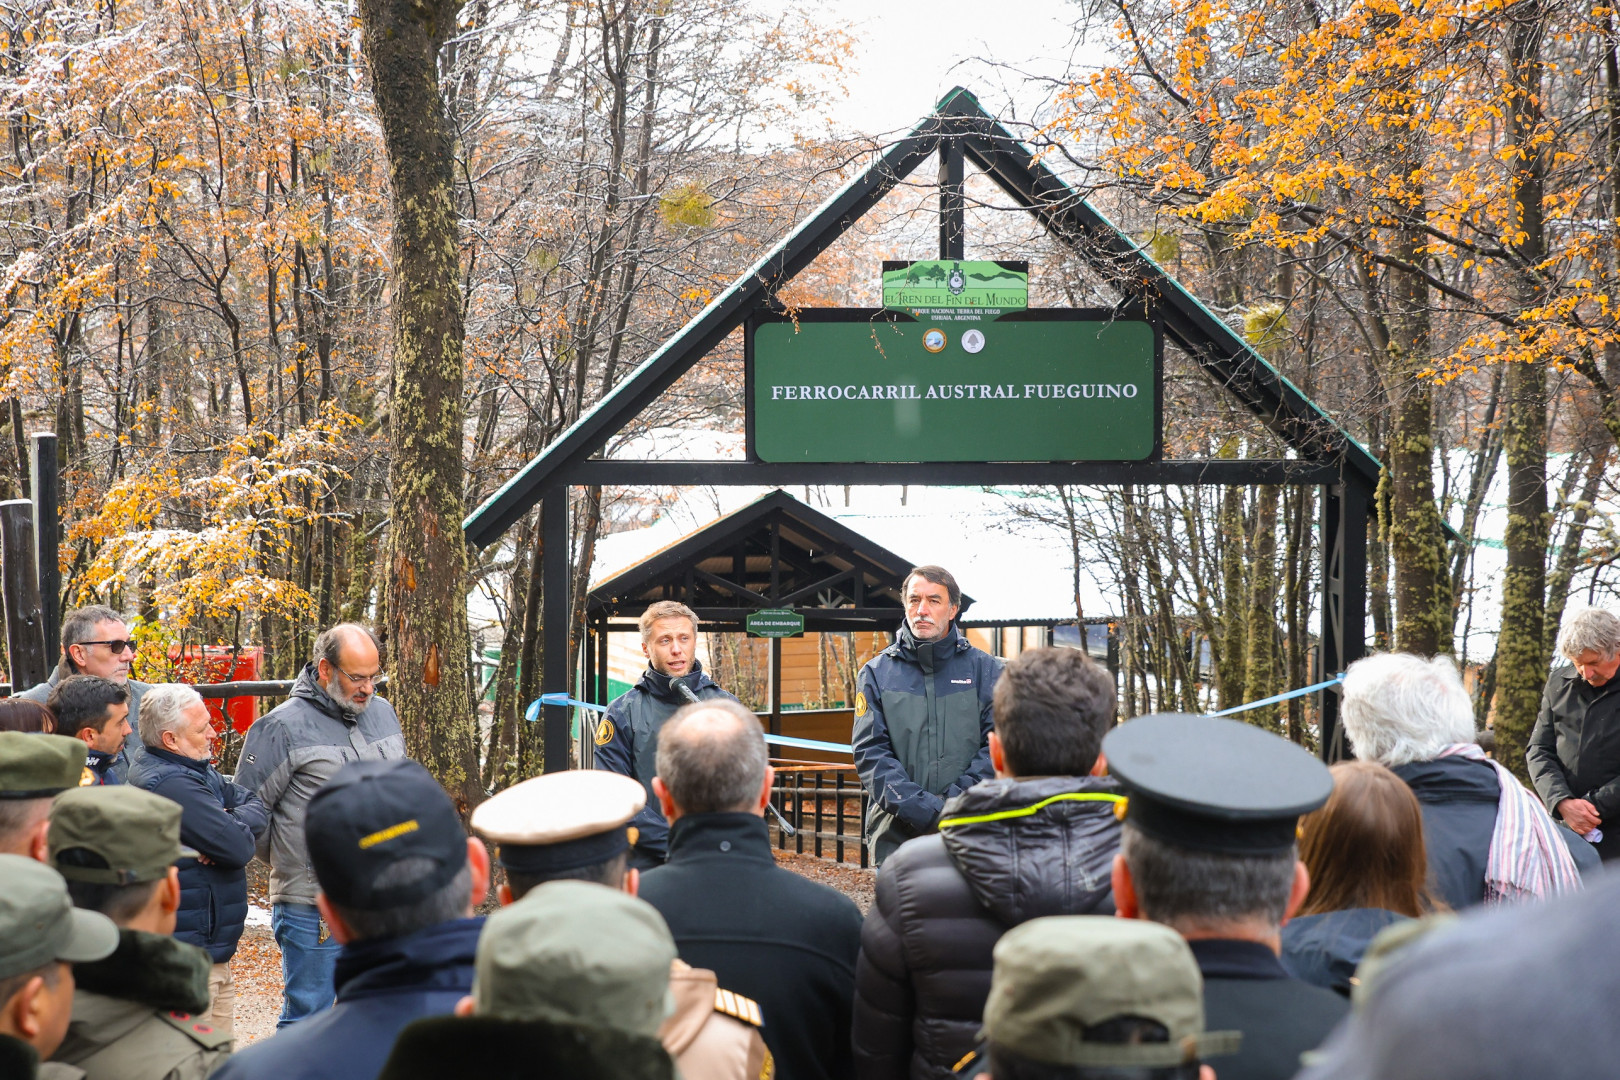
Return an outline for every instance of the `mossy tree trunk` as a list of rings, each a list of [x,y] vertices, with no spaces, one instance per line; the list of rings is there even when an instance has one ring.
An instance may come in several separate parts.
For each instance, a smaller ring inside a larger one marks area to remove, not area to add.
[[[466,615],[467,555],[463,531],[463,332],[452,132],[446,118],[437,78],[437,60],[442,43],[454,30],[460,0],[360,0],[362,38],[387,154],[392,198],[392,344],[391,467],[392,522],[385,570],[392,701],[399,714],[410,753],[425,764],[466,810],[482,799],[467,665],[470,644]]]
[[[1246,668],[1246,695],[1252,701],[1278,693],[1279,674],[1276,609],[1278,591],[1277,546],[1278,503],[1281,489],[1273,484],[1256,488],[1256,507],[1249,594],[1247,607],[1248,629]],[[1237,718],[1281,734],[1280,707],[1274,704],[1240,714]]]
[[[1546,561],[1550,527],[1546,486],[1546,462],[1548,441],[1546,367],[1536,363],[1516,362],[1509,365],[1505,387],[1506,407],[1504,447],[1508,476],[1508,516],[1505,534],[1506,566],[1503,581],[1503,607],[1496,662],[1496,757],[1517,773],[1525,777],[1524,752],[1549,669],[1544,637]],[[1513,181],[1519,243],[1514,252],[1521,266],[1536,267],[1545,256],[1543,200],[1546,162],[1534,139],[1541,120],[1542,79],[1540,49],[1546,10],[1534,0],[1510,9],[1507,56],[1509,133],[1513,145],[1520,148]],[[1541,291],[1527,272],[1519,299],[1524,307],[1536,304]]]
[[[1244,488],[1232,484],[1222,491],[1218,535],[1220,556],[1222,608],[1220,616],[1221,644],[1216,671],[1220,706],[1224,710],[1245,702],[1246,660],[1248,629],[1245,582],[1245,535],[1243,507]],[[1237,452],[1235,440],[1229,440],[1219,453],[1223,457],[1235,457]]]

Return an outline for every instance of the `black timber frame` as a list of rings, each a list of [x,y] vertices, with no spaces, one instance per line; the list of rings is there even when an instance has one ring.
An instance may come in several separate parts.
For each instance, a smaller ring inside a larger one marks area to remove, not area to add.
[[[538,502],[541,506],[542,584],[545,596],[543,686],[564,689],[569,669],[568,488],[573,485],[651,485],[926,484],[1015,485],[1316,484],[1322,488],[1322,671],[1339,672],[1364,653],[1367,575],[1365,532],[1380,472],[1379,461],[1091,205],[1038,160],[965,89],[956,88],[927,117],[839,190],[480,506],[463,523],[468,541],[481,547],[492,543]],[[802,270],[925,161],[939,155],[940,257],[962,258],[964,239],[964,164],[970,161],[1124,296],[1119,312],[1153,318],[1188,356],[1300,457],[1280,460],[1211,459],[1138,463],[936,463],[770,464],[753,461],[629,461],[598,458],[607,441],[756,311],[781,309],[775,290]],[[546,770],[566,769],[569,759],[569,709],[548,705],[542,710]],[[1329,761],[1343,755],[1336,692],[1321,698],[1322,753]]]

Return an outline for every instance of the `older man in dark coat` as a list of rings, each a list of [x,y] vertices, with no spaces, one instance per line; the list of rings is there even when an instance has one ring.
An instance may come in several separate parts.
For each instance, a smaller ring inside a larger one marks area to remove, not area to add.
[[[720,985],[758,1001],[764,1021],[761,1032],[782,1080],[842,1080],[851,1074],[850,1022],[862,917],[853,903],[836,891],[776,866],[763,816],[773,778],[757,718],[733,701],[711,701],[681,709],[661,729],[654,789],[671,824],[669,863],[641,874],[639,892],[666,919],[684,962],[714,972]]]
[[[1544,692],[1540,712],[1525,756],[1532,780],[1549,811],[1592,842],[1604,860],[1620,858],[1620,839],[1607,833],[1620,829],[1620,618],[1603,609],[1590,608],[1574,614],[1559,631],[1558,652],[1570,663],[1553,671]]]

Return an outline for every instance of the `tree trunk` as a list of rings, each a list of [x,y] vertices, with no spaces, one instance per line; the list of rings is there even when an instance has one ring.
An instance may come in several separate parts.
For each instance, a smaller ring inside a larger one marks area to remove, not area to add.
[[[388,159],[392,199],[392,385],[390,481],[393,517],[386,568],[392,701],[399,714],[411,754],[425,764],[466,810],[482,798],[468,675],[469,636],[466,615],[467,552],[463,532],[463,330],[451,131],[445,117],[437,79],[437,58],[444,39],[454,32],[459,0],[361,0],[362,40]]]
[[[1217,666],[1217,678],[1220,705],[1223,710],[1245,702],[1247,629],[1244,581],[1244,566],[1243,487],[1229,485],[1223,491],[1218,536],[1222,577],[1220,625],[1223,631]],[[1236,457],[1235,441],[1222,449],[1221,457]]]
[[[1278,662],[1276,612],[1277,586],[1277,531],[1279,488],[1273,484],[1256,488],[1256,507],[1250,594],[1248,605],[1248,631],[1246,673],[1246,695],[1252,701],[1278,692]],[[1281,733],[1279,705],[1269,705],[1240,714],[1238,718],[1265,729]]]
[[[1546,367],[1538,363],[1512,362],[1507,371],[1504,448],[1508,477],[1508,518],[1505,532],[1506,566],[1503,581],[1503,608],[1496,663],[1496,757],[1524,778],[1524,752],[1549,669],[1543,641],[1546,563],[1550,525],[1546,493],[1547,421]],[[1516,223],[1522,241],[1514,248],[1523,265],[1537,266],[1544,256],[1543,197],[1545,162],[1533,141],[1540,121],[1541,65],[1539,54],[1545,11],[1533,0],[1510,8],[1508,33],[1509,129],[1512,144],[1522,149],[1514,176]],[[1540,290],[1527,281],[1518,300],[1525,306],[1536,304]]]

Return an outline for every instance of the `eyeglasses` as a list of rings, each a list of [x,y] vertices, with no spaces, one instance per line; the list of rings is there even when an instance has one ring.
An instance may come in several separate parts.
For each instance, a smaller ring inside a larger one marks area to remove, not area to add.
[[[108,647],[110,652],[116,655],[127,651],[134,653],[137,649],[137,642],[130,640],[108,639],[110,640],[82,641],[73,643],[81,646],[104,645]]]
[[[379,681],[385,679],[386,672],[381,670],[369,675],[357,675],[337,668],[352,684],[358,685],[365,685],[375,687]]]

